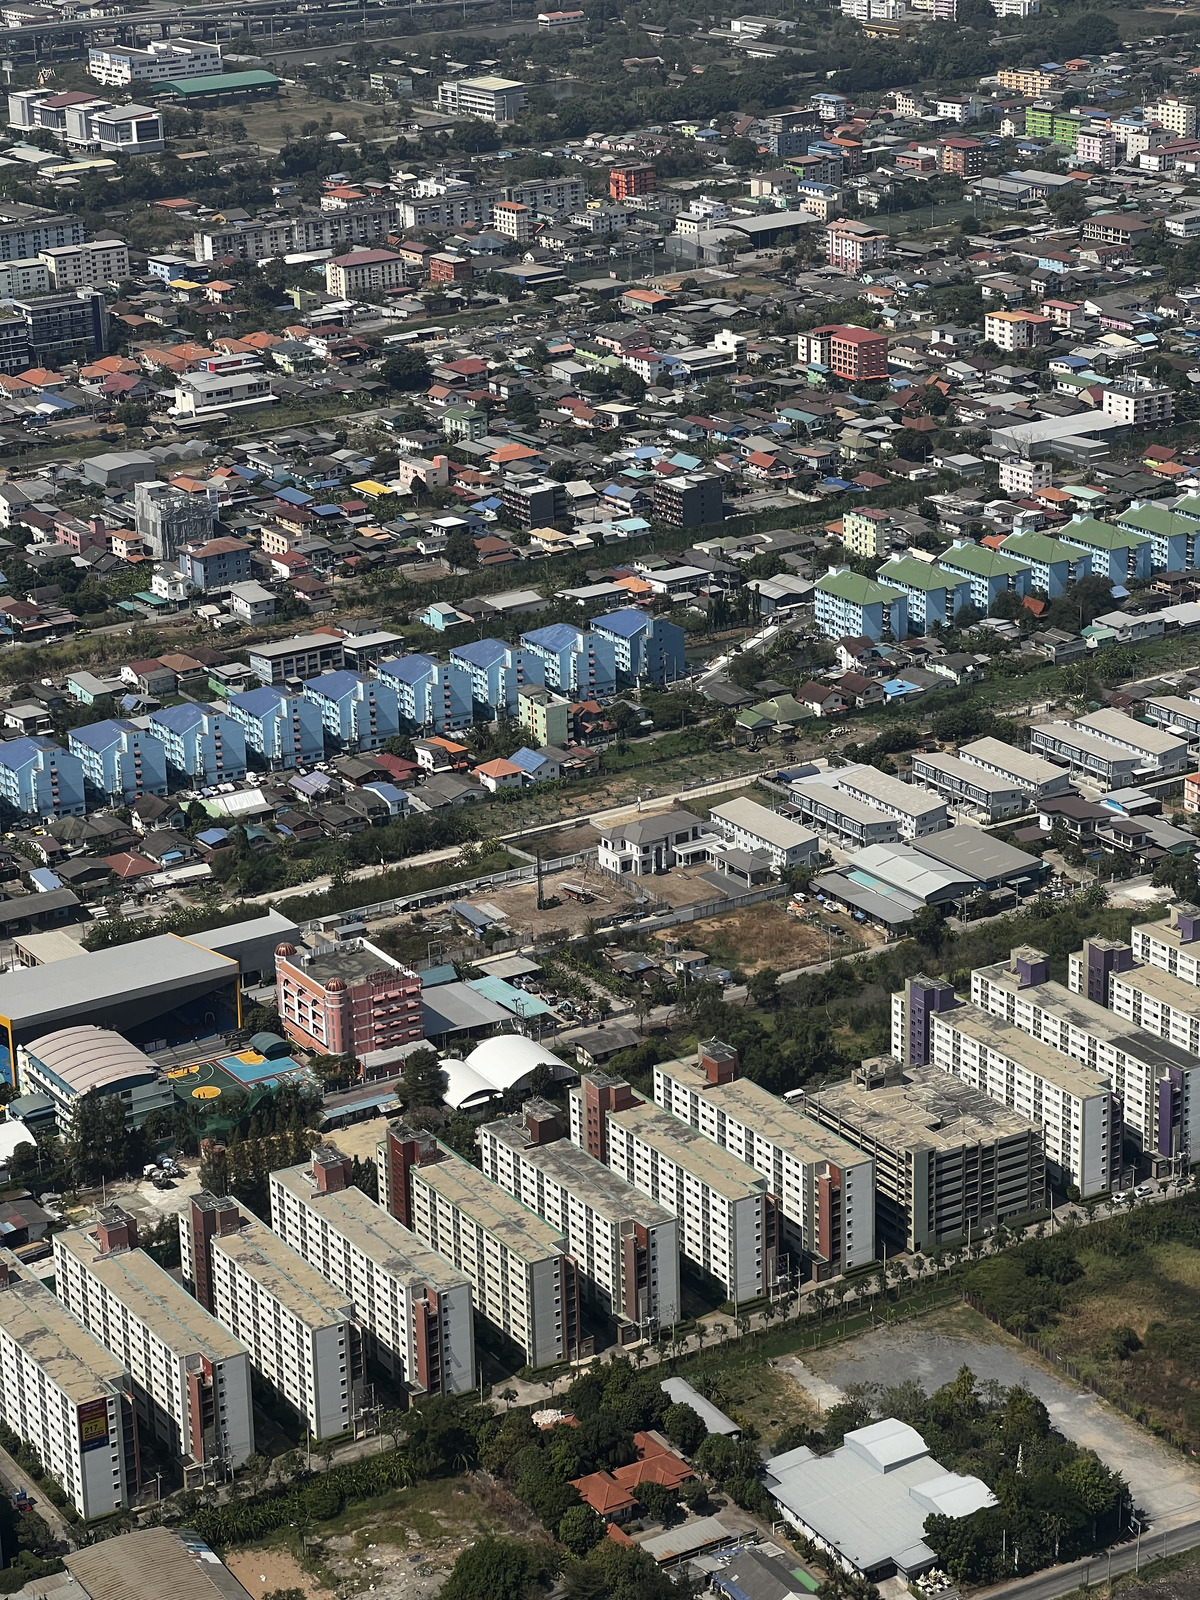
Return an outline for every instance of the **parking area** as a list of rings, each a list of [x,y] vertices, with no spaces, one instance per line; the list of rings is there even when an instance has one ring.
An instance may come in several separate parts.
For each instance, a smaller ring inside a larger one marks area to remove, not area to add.
[[[1200,1518],[1200,1471],[1180,1453],[1165,1446],[1098,1397],[1056,1376],[1021,1345],[965,1305],[902,1325],[880,1329],[823,1351],[806,1352],[805,1363],[820,1379],[842,1391],[850,1384],[875,1384],[885,1388],[913,1378],[929,1393],[952,1380],[964,1364],[981,1380],[993,1379],[1003,1386],[1025,1385],[1046,1404],[1054,1427],[1080,1445],[1092,1449],[1109,1468],[1120,1473],[1128,1482],[1134,1503],[1158,1527]],[[829,1405],[831,1391],[826,1388],[820,1403]]]

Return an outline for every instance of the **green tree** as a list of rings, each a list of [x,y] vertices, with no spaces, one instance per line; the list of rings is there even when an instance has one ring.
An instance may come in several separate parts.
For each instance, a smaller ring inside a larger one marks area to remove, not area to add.
[[[668,1439],[687,1455],[692,1456],[708,1437],[707,1427],[695,1409],[686,1403],[678,1403],[670,1406],[663,1416],[662,1429]]]
[[[574,1556],[582,1558],[605,1537],[605,1523],[588,1505],[576,1505],[568,1508],[563,1514],[558,1527],[558,1541]]]
[[[641,1481],[635,1487],[633,1492],[636,1499],[650,1519],[667,1526],[678,1511],[677,1495],[664,1485],[653,1481]]]
[[[431,1048],[414,1052],[404,1060],[401,1077],[401,1093],[407,1110],[420,1106],[438,1106],[442,1104],[446,1086],[446,1079],[435,1052]]]
[[[459,528],[452,531],[448,537],[445,549],[445,557],[453,566],[470,569],[476,566],[478,555],[473,539],[466,529]]]
[[[380,369],[380,377],[392,392],[413,391],[427,387],[430,380],[430,372],[427,360],[416,346],[404,346],[387,357]]]
[[[67,1139],[68,1160],[81,1181],[89,1184],[127,1174],[140,1163],[146,1147],[144,1131],[127,1127],[125,1106],[119,1095],[102,1095],[92,1088],[75,1103]]]
[[[486,1537],[477,1541],[460,1554],[441,1593],[445,1600],[524,1600],[528,1589],[540,1570],[540,1564],[531,1546],[520,1540],[503,1537]]]

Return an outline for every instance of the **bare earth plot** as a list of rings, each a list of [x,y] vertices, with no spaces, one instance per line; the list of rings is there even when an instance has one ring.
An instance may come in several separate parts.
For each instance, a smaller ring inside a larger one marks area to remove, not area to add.
[[[1135,1506],[1142,1508],[1157,1526],[1200,1518],[1200,1471],[1091,1393],[1075,1388],[1030,1357],[1025,1348],[965,1306],[902,1325],[879,1329],[846,1343],[806,1353],[805,1362],[820,1377],[842,1389],[851,1384],[895,1385],[911,1377],[930,1392],[952,1380],[960,1367],[967,1364],[979,1380],[994,1379],[1005,1387],[1023,1383],[1047,1405],[1053,1425],[1068,1438],[1094,1451],[1107,1466],[1121,1474],[1129,1484]]]

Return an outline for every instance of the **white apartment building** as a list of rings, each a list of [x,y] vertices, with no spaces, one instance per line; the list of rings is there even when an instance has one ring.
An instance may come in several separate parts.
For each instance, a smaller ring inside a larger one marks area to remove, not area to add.
[[[959,748],[958,755],[961,761],[1010,781],[1015,786],[1024,790],[1033,801],[1067,792],[1070,782],[1070,773],[1042,758],[1017,749],[996,738],[983,737]]]
[[[605,1162],[626,1181],[641,1189],[678,1218],[680,1253],[723,1285],[728,1298],[736,1302],[763,1295],[775,1278],[775,1245],[767,1210],[767,1184],[762,1175],[710,1141],[684,1121],[633,1096],[627,1083],[596,1071],[568,1093],[572,1141]]]
[[[521,1112],[483,1125],[477,1132],[483,1173],[564,1235],[583,1277],[582,1291],[631,1333],[654,1324],[668,1328],[680,1319],[678,1223],[675,1215],[565,1137],[556,1107],[536,1098],[526,1102]]]
[[[270,378],[260,370],[224,372],[191,372],[180,375],[176,382],[174,403],[169,414],[183,422],[217,420],[230,411],[275,404],[279,398],[271,391]]]
[[[0,299],[18,299],[48,293],[50,289],[50,276],[46,261],[39,257],[0,263]]]
[[[841,791],[834,782],[815,778],[792,783],[789,793],[801,810],[805,821],[825,836],[849,848],[863,848],[875,844],[895,842],[899,837],[899,827],[896,816]]]
[[[130,273],[128,244],[122,240],[110,239],[48,249],[40,252],[40,259],[45,265],[52,290],[61,290],[121,283]]]
[[[526,100],[524,84],[494,76],[486,76],[478,78],[441,82],[438,91],[438,109],[456,115],[471,116],[502,124],[512,122],[524,107]]]
[[[407,281],[408,264],[398,255],[389,250],[369,249],[350,252],[332,259],[325,266],[326,286],[329,293],[345,300],[365,291],[387,290],[404,286]]]
[[[878,809],[896,820],[899,836],[904,839],[915,839],[948,829],[951,825],[945,801],[930,791],[888,775],[871,766],[861,765],[836,770],[837,786],[842,792]]]
[[[1177,977],[1191,986],[1200,988],[1200,908],[1186,903],[1170,905],[1166,919],[1157,922],[1134,926],[1131,931],[1131,939],[1135,960]]]
[[[1028,460],[1018,457],[1008,457],[999,462],[999,489],[1005,494],[1015,499],[1025,498],[1039,490],[1053,485],[1053,464],[1047,460]]]
[[[557,177],[545,179],[527,179],[504,188],[502,196],[504,200],[522,204],[539,213],[553,213],[558,215],[575,210],[587,202],[587,186],[583,179]]]
[[[206,1309],[247,1347],[253,1368],[295,1408],[316,1440],[350,1430],[360,1397],[362,1343],[348,1302],[276,1233],[232,1199],[201,1192],[179,1216],[182,1281]]]
[[[737,1076],[737,1051],[715,1039],[701,1046],[697,1059],[660,1064],[654,1070],[655,1102],[764,1176],[780,1221],[781,1241],[823,1273],[846,1272],[876,1259],[874,1159],[754,1082]]]
[[[120,87],[135,82],[171,80],[218,75],[224,71],[221,47],[201,40],[170,39],[151,42],[146,48],[113,45],[89,49],[88,74],[107,87]]]
[[[116,1358],[72,1316],[63,1303],[8,1250],[0,1250],[0,1419],[36,1451],[46,1470],[58,1480],[80,1516],[86,1520],[111,1514],[129,1503],[139,1486],[130,1378]]]
[[[1103,390],[1101,400],[1102,412],[1127,425],[1140,428],[1156,424],[1169,425],[1174,419],[1174,399],[1172,389],[1143,379],[1132,378],[1117,381]]]
[[[397,1382],[422,1393],[458,1394],[472,1389],[476,1380],[472,1295],[470,1281],[350,1182],[351,1161],[335,1149],[324,1147],[315,1150],[312,1161],[270,1174],[271,1227],[352,1305],[354,1317],[364,1331],[367,1353]]]
[[[1194,139],[1197,132],[1197,105],[1170,95],[1165,95],[1145,107],[1144,115],[1148,121],[1158,124],[1172,132],[1182,139]]]
[[[535,215],[530,207],[519,202],[506,200],[495,203],[492,213],[492,226],[496,232],[519,243],[527,243],[532,239],[535,221]]]
[[[1069,989],[1048,979],[1049,965],[1044,953],[1028,948],[1015,949],[1009,962],[975,970],[971,978],[974,1003],[1059,1052],[1104,1075],[1120,1105],[1125,1133],[1150,1160],[1189,1155],[1200,1127],[1192,1123],[1200,1114],[1200,1061],[1162,1034],[1157,1036],[1129,1021],[1129,1013],[1143,1008],[1134,999],[1132,982],[1124,985],[1126,1004],[1123,1012],[1105,1008],[1116,968],[1133,958],[1128,946],[1093,938],[1073,960],[1073,981]]]
[[[997,17],[1015,17],[1023,19],[1040,15],[1040,8],[1041,0],[989,0]]]
[[[815,834],[753,800],[741,798],[716,806],[710,814],[710,826],[735,850],[768,857],[773,869],[781,875],[795,866],[817,864],[820,842]]]
[[[381,1203],[428,1246],[464,1274],[471,1284],[476,1312],[518,1345],[531,1368],[578,1357],[580,1352],[579,1271],[564,1234],[429,1135],[393,1121],[377,1152]]]
[[[930,1062],[1042,1126],[1046,1162],[1059,1183],[1076,1185],[1084,1196],[1107,1192],[1120,1173],[1120,1109],[1105,1077],[1047,1046],[995,1016],[969,1005],[934,1014],[930,1017]]]
[[[1187,739],[1159,728],[1149,727],[1120,711],[1112,709],[1103,709],[1087,716],[1076,719],[1071,726],[1085,733],[1098,738],[1139,759],[1141,773],[1162,776],[1185,771],[1190,763]]]
[[[250,1360],[247,1348],[200,1305],[174,1278],[137,1246],[137,1220],[117,1205],[102,1211],[96,1225],[62,1232],[53,1236],[57,1296],[131,1375],[140,1431],[149,1431],[167,1452],[198,1464],[217,1462],[238,1468],[254,1450]]]

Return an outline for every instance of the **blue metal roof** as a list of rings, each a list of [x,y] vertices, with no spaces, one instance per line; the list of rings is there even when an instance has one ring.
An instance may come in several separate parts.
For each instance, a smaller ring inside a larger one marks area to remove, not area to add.
[[[12,740],[0,742],[0,765],[13,769],[25,766],[43,750],[54,748],[53,742],[47,739],[24,736]]]
[[[118,719],[107,719],[102,721],[71,730],[71,737],[87,748],[100,752],[109,748],[119,740],[121,734],[132,729],[132,724]]]
[[[281,690],[271,687],[260,687],[231,697],[230,704],[254,717],[261,717],[275,712],[286,697]]]
[[[554,652],[579,647],[582,636],[580,630],[562,623],[551,625],[522,635],[522,642]]]
[[[340,699],[356,690],[357,686],[364,681],[360,674],[344,670],[331,672],[305,682],[304,687],[330,699]]]
[[[540,753],[527,747],[523,747],[511,755],[508,759],[522,770],[530,774],[535,773],[541,766],[545,765],[548,758]]]
[[[315,497],[294,488],[282,488],[275,491],[275,498],[293,506],[302,507],[311,505]]]
[[[623,638],[631,638],[640,632],[649,628],[650,620],[644,613],[632,608],[626,608],[597,617],[592,620],[592,628],[615,634]]]
[[[415,653],[381,662],[378,667],[378,671],[407,684],[415,684],[424,679],[438,664],[433,658],[423,654]]]
[[[451,651],[451,657],[482,669],[487,669],[501,660],[509,648],[503,641],[490,638],[454,646]]]
[[[165,708],[151,714],[151,721],[172,731],[181,734],[190,731],[203,721],[207,713],[205,708],[193,703],[187,703],[173,707]]]

